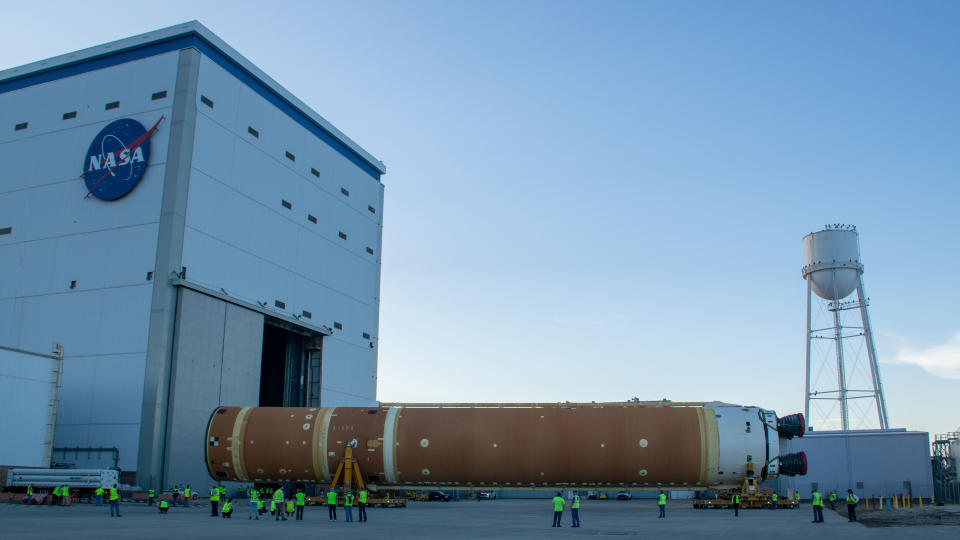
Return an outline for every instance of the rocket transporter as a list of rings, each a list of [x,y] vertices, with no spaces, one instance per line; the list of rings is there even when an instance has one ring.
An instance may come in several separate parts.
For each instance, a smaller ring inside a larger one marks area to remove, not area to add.
[[[742,485],[747,477],[763,481],[782,475],[806,474],[806,458],[803,453],[781,454],[781,441],[805,433],[804,418],[799,414],[778,418],[774,412],[759,408],[716,403],[627,402],[623,403],[493,404],[382,404],[376,407],[295,408],[252,407],[218,407],[208,422],[205,454],[208,471],[216,481],[228,481],[330,483],[345,453],[352,455],[365,483],[375,488],[434,486],[520,489],[610,485],[631,488],[717,489]]]

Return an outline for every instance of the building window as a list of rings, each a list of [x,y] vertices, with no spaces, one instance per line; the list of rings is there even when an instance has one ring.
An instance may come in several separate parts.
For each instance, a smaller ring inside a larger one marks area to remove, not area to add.
[[[366,332],[363,332],[362,335],[364,339],[370,339],[370,334]]]
[[[308,311],[304,310],[302,312],[302,316],[308,319],[311,319],[312,317],[312,313]]]
[[[287,209],[292,209],[292,204],[289,202],[285,200],[282,200],[282,206]]]
[[[248,126],[248,133],[255,137],[255,138],[259,138],[259,132],[251,126]]]
[[[153,272],[152,271],[148,271],[146,276],[146,280],[148,281],[152,280],[153,276]]]
[[[368,205],[368,210],[369,212],[374,214],[376,213],[376,209],[372,206]]]
[[[214,106],[214,102],[210,99],[203,95],[201,95],[201,103],[211,108],[215,107]]]
[[[295,155],[288,151],[285,151],[285,157],[290,160],[293,161],[295,161]]]
[[[348,190],[342,187],[341,188],[340,190],[342,194],[348,197],[349,197],[350,194]]]
[[[75,289],[77,285],[77,281],[76,280],[72,280],[69,287],[71,289]]]
[[[310,214],[308,214],[308,221],[309,221],[315,224],[317,223],[317,218],[314,216]]]
[[[73,111],[69,112],[63,113],[62,118],[64,120],[73,119],[77,117],[77,111]]]
[[[320,174],[318,170],[314,168],[311,168],[311,174],[315,175],[314,176],[319,178],[320,176]]]
[[[334,328],[338,330],[342,330],[343,328],[342,324],[339,322],[334,322]]]
[[[15,125],[15,131],[25,130],[28,126],[28,122],[24,122]]]
[[[370,247],[366,247],[366,251],[367,253],[372,255],[374,254],[374,250]]]
[[[167,94],[167,91],[158,91],[160,92],[156,92],[151,95],[151,100],[157,100],[166,98]]]
[[[120,102],[118,101],[113,101],[115,102],[110,102],[105,105],[105,110],[110,110],[119,108]]]
[[[341,239],[346,240],[347,240],[347,234],[341,231],[339,231],[338,234]]]
[[[278,300],[275,299],[275,307],[282,309],[285,309],[286,305],[285,306],[285,302]]]
[[[2,227],[4,228],[0,228],[0,235],[7,235],[12,233],[12,227]]]

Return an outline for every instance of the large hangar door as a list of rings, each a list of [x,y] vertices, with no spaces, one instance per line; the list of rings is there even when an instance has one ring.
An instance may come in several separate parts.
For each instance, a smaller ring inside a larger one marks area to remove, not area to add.
[[[287,323],[266,318],[264,322],[260,385],[260,406],[319,406],[321,363],[321,336],[293,327]]]

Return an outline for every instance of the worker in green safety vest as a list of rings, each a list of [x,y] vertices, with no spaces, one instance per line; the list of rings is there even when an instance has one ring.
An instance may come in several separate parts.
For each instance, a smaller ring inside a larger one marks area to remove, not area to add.
[[[352,522],[352,510],[354,499],[354,494],[350,491],[345,491],[344,496],[345,522]]]
[[[248,492],[248,496],[250,501],[249,514],[248,519],[259,519],[258,511],[260,504],[259,496],[258,491],[254,489],[250,489]]]
[[[833,511],[835,511],[835,505],[838,498],[835,490],[832,490],[827,499],[830,504],[832,512]]]
[[[859,497],[852,492],[852,490],[848,489],[847,494],[846,500],[848,509],[848,521],[851,522],[857,521],[856,514],[856,507],[859,501]]]
[[[168,512],[169,508],[169,503],[165,500],[161,500],[159,504],[159,511],[161,514],[165,514]]]
[[[337,509],[337,494],[334,489],[332,485],[327,494],[328,516],[328,520],[337,520],[336,507]]]
[[[275,520],[281,520],[279,519],[288,520],[283,510],[284,494],[282,488],[278,487],[274,492],[273,497],[273,502],[276,504],[271,506],[272,512],[275,508]]]
[[[109,496],[109,500],[111,516],[121,517],[119,507],[119,503],[120,495],[119,490],[116,483],[110,489]]]
[[[732,503],[736,518],[739,514],[739,512],[741,501],[739,493],[734,493],[732,497]]]
[[[777,509],[778,497],[778,493],[774,492],[771,497],[771,507],[772,511]]]
[[[148,506],[153,506],[155,498],[155,490],[151,487],[148,491]]]
[[[218,517],[220,496],[220,491],[218,486],[214,486],[210,491],[211,512],[211,517]]]
[[[814,518],[813,523],[823,523],[823,499],[821,495],[817,489],[812,492],[812,505],[814,514]]]
[[[562,513],[564,505],[564,500],[560,492],[557,492],[556,496],[552,499],[553,507],[554,512],[553,527],[562,527],[561,522]]]
[[[358,499],[358,522],[367,522],[367,517],[366,508],[368,497],[368,493],[365,488],[360,491]]]
[[[303,516],[306,496],[301,487],[296,494],[296,520],[303,520]]]
[[[663,490],[660,490],[658,497],[659,518],[665,518],[665,509],[667,497]]]
[[[183,504],[189,508],[190,504],[192,496],[192,490],[190,485],[187,485],[185,489],[184,490],[184,495]]]
[[[227,498],[223,506],[222,511],[222,518],[230,518],[233,512],[233,507],[232,498]]]
[[[580,505],[580,497],[578,491],[574,491],[573,493],[571,505],[572,523],[571,527],[580,527],[579,511]]]
[[[53,488],[52,492],[52,496],[51,505],[59,505],[61,491],[61,487],[58,485]]]

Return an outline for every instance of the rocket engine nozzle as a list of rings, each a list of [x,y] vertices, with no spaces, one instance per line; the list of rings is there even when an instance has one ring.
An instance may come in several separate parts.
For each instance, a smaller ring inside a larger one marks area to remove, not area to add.
[[[802,413],[797,413],[779,418],[777,419],[777,430],[780,436],[789,440],[795,437],[802,437],[806,431],[805,419]]]
[[[805,475],[807,471],[807,459],[804,452],[800,452],[781,455],[779,459],[780,464],[779,468],[780,474],[790,476]]]

